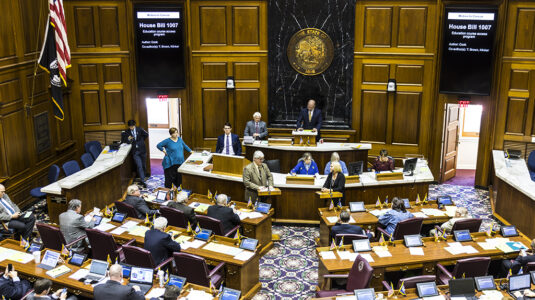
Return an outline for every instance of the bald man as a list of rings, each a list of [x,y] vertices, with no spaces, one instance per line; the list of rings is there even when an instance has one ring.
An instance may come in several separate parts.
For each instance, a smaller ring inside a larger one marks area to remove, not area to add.
[[[145,300],[144,294],[140,290],[139,286],[130,286],[122,284],[122,266],[118,264],[115,264],[110,267],[109,272],[109,279],[106,283],[97,285],[94,288],[94,299],[99,300],[107,300],[111,299],[116,300]]]
[[[302,131],[303,129],[312,130],[313,132],[317,132],[316,141],[320,141],[321,137],[320,134],[320,130],[322,123],[322,119],[321,110],[316,108],[316,100],[310,99],[307,103],[307,108],[302,109],[297,120],[296,126],[298,131]]]

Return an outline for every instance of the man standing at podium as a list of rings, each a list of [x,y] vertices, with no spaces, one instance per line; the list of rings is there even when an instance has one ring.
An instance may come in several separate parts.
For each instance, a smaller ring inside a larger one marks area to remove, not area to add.
[[[321,110],[316,108],[316,100],[310,99],[307,103],[307,108],[302,109],[297,120],[297,124],[296,126],[298,131],[302,131],[303,129],[312,130],[313,132],[317,132],[316,141],[320,141],[321,137],[320,136],[320,130],[322,123],[322,119]]]
[[[249,201],[249,199],[254,202],[257,200],[259,191],[273,188],[273,177],[267,165],[263,163],[264,159],[264,154],[260,151],[255,151],[253,157],[253,162],[248,165],[244,168],[243,175],[243,180],[245,187],[245,197],[244,201]]]

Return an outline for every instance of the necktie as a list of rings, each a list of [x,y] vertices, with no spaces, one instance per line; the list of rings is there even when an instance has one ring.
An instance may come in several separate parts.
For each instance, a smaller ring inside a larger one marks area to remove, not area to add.
[[[136,134],[135,130],[136,129],[132,130],[132,134],[135,141],[136,139]]]
[[[258,123],[255,123],[256,125],[255,124],[256,128],[256,132],[258,135],[259,131],[259,128]]]
[[[226,138],[226,143],[227,145],[226,150],[226,154],[229,154],[230,152],[229,147],[230,149],[230,143],[229,136],[231,135],[227,135]]]
[[[11,216],[12,215],[15,213],[15,212],[11,206],[2,198],[0,198],[0,200],[3,206],[7,209]]]
[[[309,110],[308,117],[309,115],[309,122],[311,122],[312,115],[312,111]]]
[[[262,184],[262,176],[260,170],[259,166],[258,168],[257,166],[258,175],[259,174],[260,181]]]

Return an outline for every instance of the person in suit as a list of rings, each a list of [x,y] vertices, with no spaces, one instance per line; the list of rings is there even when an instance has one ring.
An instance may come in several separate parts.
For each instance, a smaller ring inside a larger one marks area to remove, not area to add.
[[[9,197],[5,192],[6,190],[4,185],[0,184],[0,222],[6,222],[8,228],[13,229],[17,237],[21,237],[29,241],[29,239],[33,230],[35,222],[35,216],[32,214],[25,218],[20,209],[16,204],[11,201]]]
[[[141,181],[142,185],[146,186],[145,182],[146,166],[146,154],[145,139],[148,137],[148,133],[142,128],[136,126],[136,120],[129,120],[127,124],[128,124],[129,130],[123,131],[121,134],[121,143],[133,144],[132,145],[131,153],[135,163],[138,175]]]
[[[228,197],[224,194],[218,194],[216,200],[216,204],[209,207],[207,211],[207,216],[220,220],[223,226],[224,234],[231,230],[235,226],[240,224],[240,219],[238,215],[234,211],[232,208],[227,206],[227,201]]]
[[[304,129],[311,130],[318,133],[316,137],[317,141],[321,141],[320,131],[322,123],[322,119],[321,110],[316,108],[316,100],[310,99],[307,103],[307,107],[301,110],[297,120],[296,126],[298,131],[302,131]]]
[[[193,229],[197,226],[197,222],[196,215],[193,208],[190,207],[185,204],[188,198],[188,194],[182,191],[177,194],[176,201],[171,201],[166,205],[168,206],[176,209],[182,211],[187,218]]]
[[[99,300],[107,300],[111,299],[116,300],[145,300],[144,294],[140,290],[139,286],[134,286],[122,285],[122,266],[119,264],[113,264],[108,271],[110,279],[106,283],[95,285],[93,293],[94,299]]]
[[[305,152],[307,153],[304,153],[301,159],[300,158],[297,164],[290,172],[293,175],[299,174],[300,175],[315,175],[319,173],[319,170],[317,165],[309,152]]]
[[[349,175],[347,167],[344,161],[340,160],[340,157],[338,153],[337,152],[333,152],[331,156],[331,160],[326,164],[324,171],[324,175],[328,175],[330,172],[330,167],[332,162],[339,162],[341,166],[342,170],[342,173],[345,175]]]
[[[379,154],[380,154],[375,160],[373,163],[373,168],[376,172],[383,171],[392,171],[394,168],[394,162],[392,158],[388,156],[388,152],[386,149],[382,149]]]
[[[354,234],[367,235],[369,239],[370,238],[374,236],[370,233],[366,233],[360,226],[356,225],[351,225],[349,224],[350,218],[350,214],[351,213],[346,210],[344,210],[340,212],[340,223],[335,224],[332,228],[331,231],[331,240],[336,237],[337,234]]]
[[[253,115],[253,120],[247,122],[246,125],[244,132],[244,136],[252,136],[257,140],[261,140],[266,138],[268,134],[266,123],[263,121],[261,121],[261,116],[260,112],[255,112]]]
[[[342,198],[337,199],[343,206],[345,202],[345,177],[342,171],[340,163],[334,161],[331,165],[331,171],[327,177],[325,182],[321,190],[323,192],[342,192]]]
[[[145,232],[144,249],[148,250],[150,251],[156,265],[161,263],[168,258],[172,256],[173,252],[179,252],[181,248],[177,242],[173,241],[170,235],[164,231],[169,221],[164,217],[159,217],[154,220],[153,228]]]
[[[130,185],[127,189],[127,195],[124,202],[129,204],[133,206],[136,210],[138,219],[144,219],[147,215],[152,216],[156,214],[160,214],[158,210],[151,210],[147,205],[145,201],[142,197],[138,185]]]
[[[531,242],[531,248],[527,251],[521,250],[518,257],[514,259],[507,259],[502,261],[502,274],[501,278],[506,277],[510,270],[513,275],[518,274],[521,268],[526,268],[526,265],[531,262],[535,262],[535,238]]]
[[[389,234],[393,233],[396,227],[399,222],[414,217],[414,215],[406,210],[404,203],[404,201],[396,197],[394,197],[392,201],[392,209],[379,217],[378,221],[381,225],[385,227],[385,229]]]
[[[169,133],[171,137],[164,140],[157,144],[157,148],[165,154],[162,164],[164,170],[165,180],[164,186],[167,188],[171,188],[173,184],[177,187],[181,186],[182,180],[181,174],[178,171],[178,169],[185,160],[184,157],[184,150],[193,153],[193,152],[185,143],[179,136],[178,129],[174,127],[169,129]]]
[[[59,289],[55,292],[51,294],[52,285],[52,281],[48,279],[44,278],[40,278],[35,281],[33,286],[34,292],[27,297],[28,300],[50,300],[54,299],[67,300],[75,300],[78,298],[73,295],[67,297],[67,292],[63,292],[63,289]]]
[[[224,126],[224,134],[218,136],[216,147],[216,153],[220,153],[230,155],[235,155],[240,156],[242,153],[241,144],[238,135],[231,133],[232,127],[230,123],[226,122]]]
[[[64,212],[59,215],[59,220],[60,230],[64,236],[67,243],[68,244],[81,237],[86,235],[85,229],[94,227],[95,218],[93,216],[93,212],[89,213],[92,217],[90,222],[86,222],[85,218],[81,213],[82,205],[81,201],[77,199],[71,199],[68,204],[68,210]],[[87,240],[84,246],[84,241],[80,241],[71,247],[72,251],[80,253],[83,252],[87,252],[87,249],[85,245],[89,244]]]
[[[255,151],[253,155],[253,162],[249,164],[244,168],[243,175],[243,182],[245,187],[245,191],[244,195],[247,202],[250,198],[253,202],[257,201],[258,196],[258,192],[262,189],[273,189],[273,177],[267,165],[263,163],[264,159],[264,154],[260,151]]]
[[[22,298],[25,295],[31,290],[31,284],[26,280],[21,280],[18,276],[18,274],[14,267],[9,272],[7,268],[2,276],[0,276],[0,294],[7,299],[17,300]]]

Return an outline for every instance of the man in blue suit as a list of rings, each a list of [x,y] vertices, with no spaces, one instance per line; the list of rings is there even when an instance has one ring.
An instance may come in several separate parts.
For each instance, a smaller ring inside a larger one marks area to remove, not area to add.
[[[173,252],[179,252],[181,248],[177,242],[173,241],[170,235],[164,231],[167,226],[167,219],[164,217],[159,217],[154,220],[154,229],[151,229],[145,232],[144,249],[148,250],[150,251],[156,265],[160,264],[162,262],[168,258],[172,256]]]
[[[231,133],[232,127],[230,123],[226,122],[224,126],[224,134],[220,135],[218,138],[216,146],[216,153],[220,153],[230,155],[235,155],[240,156],[242,152],[241,145],[238,135]]]
[[[332,227],[331,232],[331,239],[336,237],[337,234],[354,234],[367,235],[370,239],[372,236],[371,232],[367,234],[360,226],[356,225],[351,225],[349,224],[350,218],[350,214],[347,210],[343,210],[340,214],[340,219],[341,223],[337,223],[336,225]]]
[[[133,144],[132,145],[131,153],[135,163],[137,172],[142,184],[145,185],[146,161],[146,153],[145,140],[148,136],[148,133],[142,128],[136,126],[135,120],[129,120],[128,122],[129,130],[123,131],[121,134],[121,143]]]
[[[321,137],[320,134],[320,130],[322,123],[322,119],[321,110],[317,109],[315,100],[311,99],[307,103],[307,108],[302,109],[297,120],[296,126],[298,131],[302,131],[304,129],[311,130],[318,133],[316,137],[316,141],[320,141]]]

